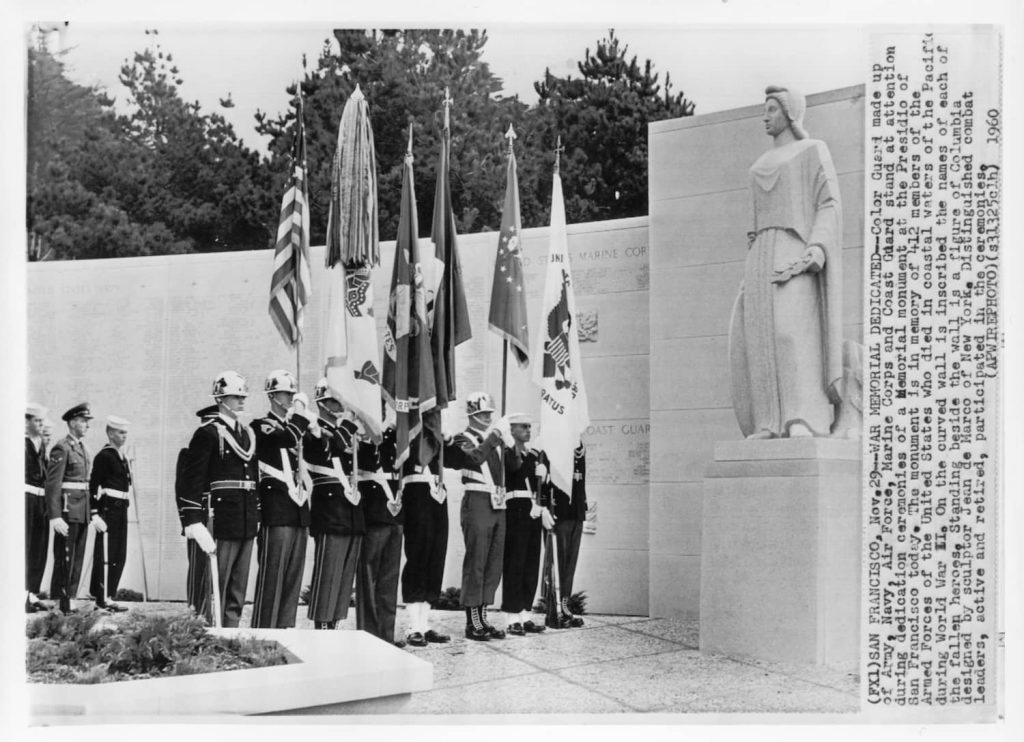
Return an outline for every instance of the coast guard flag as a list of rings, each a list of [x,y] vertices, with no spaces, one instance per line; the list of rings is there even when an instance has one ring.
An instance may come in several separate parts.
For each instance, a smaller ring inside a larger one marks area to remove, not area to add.
[[[581,434],[590,423],[576,323],[577,315],[568,254],[564,203],[560,176],[556,169],[553,180],[549,253],[546,271],[545,287],[535,350],[532,379],[541,389],[540,422],[542,445],[550,460],[550,474],[555,485],[564,492],[571,493],[575,449]]]
[[[379,443],[382,437],[381,380],[377,326],[373,312],[372,267],[378,262],[377,201],[375,151],[366,100],[357,86],[343,109],[332,172],[332,189],[326,238],[328,302],[324,334],[325,375],[331,392],[363,425],[371,439]]]
[[[308,253],[308,243],[310,228],[306,176],[306,153],[303,123],[302,99],[300,94],[298,105],[295,148],[292,179],[282,201],[270,292],[269,311],[271,318],[287,345],[294,348],[301,339],[304,309],[310,294],[311,281]]]
[[[410,455],[419,463],[425,465],[432,459],[440,443],[439,439],[425,434],[422,417],[437,407],[422,264],[419,252],[417,215],[413,179],[413,158],[410,151],[405,157],[400,214],[387,320],[384,339],[383,386],[384,397],[396,413],[396,452],[394,468],[398,470]]]
[[[528,328],[520,240],[521,228],[516,161],[510,145],[506,191],[491,294],[489,317],[489,327],[508,343],[520,367],[524,368],[529,365]]]

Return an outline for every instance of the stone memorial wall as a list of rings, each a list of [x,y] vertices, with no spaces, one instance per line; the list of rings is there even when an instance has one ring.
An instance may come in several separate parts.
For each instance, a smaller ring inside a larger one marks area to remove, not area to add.
[[[96,418],[85,442],[93,454],[106,442],[103,419],[111,413],[131,420],[130,449],[135,455],[138,531],[133,524],[123,587],[143,590],[142,560],[151,599],[184,599],[185,552],[173,496],[174,463],[179,449],[186,445],[197,423],[194,411],[210,403],[209,388],[216,373],[233,368],[249,378],[248,414],[259,417],[269,408],[261,389],[268,370],[295,367],[295,356],[280,339],[267,314],[272,250],[247,252],[32,264],[28,268],[28,332],[29,398],[50,408],[57,436],[66,434],[59,414],[80,400],[89,400]],[[597,533],[586,536],[576,584],[588,593],[590,611],[638,614],[647,613],[649,425],[648,412],[648,267],[647,218],[569,226],[569,247],[585,341],[581,346],[593,425],[584,437],[589,446],[588,495],[601,506]],[[501,341],[486,325],[497,233],[482,233],[458,238],[474,337],[457,350],[459,398],[483,387],[501,403]],[[302,349],[300,387],[310,393],[321,373],[320,342],[326,305],[322,246],[311,248],[313,291],[306,315],[306,340]],[[549,230],[532,228],[523,232],[523,250],[531,329],[537,326]],[[507,410],[538,414],[538,397],[528,373],[509,361]],[[450,548],[443,586],[459,585],[462,554],[458,487],[452,480]],[[374,272],[375,311],[380,327],[385,322],[394,243],[382,244],[382,264]],[[464,412],[457,403],[445,425],[463,426]],[[311,548],[305,581],[311,573]]]

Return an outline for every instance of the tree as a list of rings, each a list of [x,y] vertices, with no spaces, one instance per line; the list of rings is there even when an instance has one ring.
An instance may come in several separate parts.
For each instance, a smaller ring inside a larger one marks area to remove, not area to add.
[[[177,92],[181,80],[170,56],[157,47],[138,53],[122,67],[120,79],[127,90],[131,113],[118,116],[113,109],[114,101],[101,90],[72,83],[65,77],[62,62],[43,50],[29,50],[28,127],[28,201],[29,259],[71,259],[241,249],[269,246],[274,232],[269,226],[275,207],[267,164],[236,138],[230,125],[218,114],[203,114],[197,103],[185,103]]]
[[[417,203],[422,236],[429,234],[441,130],[442,103],[446,86],[454,103],[450,111],[452,146],[451,173],[453,203],[460,233],[499,229],[500,225],[507,145],[503,136],[509,124],[524,126],[527,106],[516,99],[497,95],[503,85],[481,58],[487,32],[473,31],[411,29],[407,30],[335,30],[336,54],[326,41],[314,71],[307,73],[301,83],[305,114],[313,241],[323,241],[326,228],[332,162],[337,143],[338,127],[343,106],[358,84],[367,100],[374,133],[378,172],[378,203],[381,239],[393,239],[397,231],[403,158],[408,144],[408,125],[413,124]],[[293,142],[295,85],[288,88],[293,110],[273,120],[259,112],[257,130],[272,137],[270,148],[280,191],[290,167],[287,160]]]
[[[594,54],[587,48],[584,61],[577,63],[581,78],[555,77],[547,69],[543,80],[534,84],[540,100],[533,114],[537,117],[541,143],[551,153],[559,135],[565,150],[560,160],[568,222],[580,222],[643,215],[647,214],[647,124],[653,121],[692,115],[696,106],[681,93],[672,93],[672,85],[667,73],[663,92],[651,61],[647,60],[641,70],[635,55],[627,62],[628,49],[610,29],[608,38],[599,41]]]

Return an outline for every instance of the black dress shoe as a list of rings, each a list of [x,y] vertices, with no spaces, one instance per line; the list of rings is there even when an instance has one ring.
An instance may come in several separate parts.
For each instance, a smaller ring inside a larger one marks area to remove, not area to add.
[[[515,622],[508,627],[508,634],[512,635],[521,636],[525,636],[526,632],[522,623]]]
[[[420,647],[426,646],[427,640],[421,632],[414,632],[406,636],[408,637],[406,639],[409,646]]]
[[[541,633],[545,631],[545,627],[536,624],[531,620],[527,620],[523,625],[525,632],[530,633]]]
[[[128,609],[116,603],[110,602],[102,604],[96,603],[97,609],[105,610],[112,613],[121,612],[126,612]]]
[[[35,603],[26,601],[25,606],[25,613],[30,614],[37,612],[41,612],[47,610],[44,606],[39,603]]]
[[[506,639],[506,632],[497,628],[497,627],[488,624],[485,628],[489,637],[493,639]]]
[[[471,625],[467,625],[465,631],[466,638],[476,641],[487,641],[490,639],[488,629],[484,628],[477,629]]]
[[[571,627],[583,627],[584,623],[583,619],[577,616],[570,616],[569,619]]]
[[[403,648],[406,646],[406,642],[402,640],[398,639],[400,640],[394,640],[393,643],[397,648]]]
[[[438,633],[430,628],[424,635],[425,640],[430,643],[449,643],[451,639],[450,635]]]
[[[560,616],[554,619],[550,618],[546,618],[545,622],[545,626],[549,628],[560,629],[565,629],[570,627],[570,623],[568,617]]]

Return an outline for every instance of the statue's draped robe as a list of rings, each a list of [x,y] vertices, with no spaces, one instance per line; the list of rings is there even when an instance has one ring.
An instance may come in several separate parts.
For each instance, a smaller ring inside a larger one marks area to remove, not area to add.
[[[754,211],[754,226],[745,266],[744,281],[732,313],[729,346],[734,407],[743,435],[767,431],[779,436],[787,435],[791,424],[802,421],[817,436],[829,436],[842,373],[842,231],[839,189],[829,151],[823,142],[805,138],[768,151],[750,169]],[[801,273],[782,283],[772,283],[773,273],[800,259],[810,245],[819,245],[825,254],[825,266],[819,273]]]

